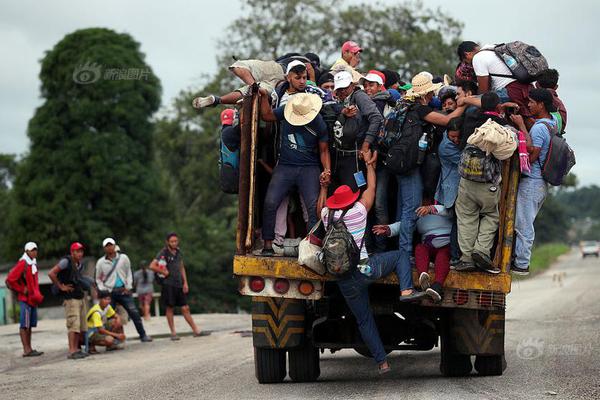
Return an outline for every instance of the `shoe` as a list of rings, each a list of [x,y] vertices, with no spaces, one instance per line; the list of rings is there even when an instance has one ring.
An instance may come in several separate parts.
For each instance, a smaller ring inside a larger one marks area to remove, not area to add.
[[[179,341],[180,339],[180,337],[176,335],[172,335],[170,338],[171,341]]]
[[[152,337],[151,337],[147,335],[143,336],[145,337],[140,338],[140,341],[144,343],[148,342],[152,342],[153,341]]]
[[[417,302],[421,300],[426,296],[427,296],[425,292],[413,290],[412,294],[406,295],[402,295],[399,297],[399,301],[402,302],[406,303],[411,302]]]
[[[84,358],[90,356],[90,354],[82,350],[80,350],[79,353],[83,355]]]
[[[380,364],[379,363],[378,370],[379,375],[382,375],[387,373],[391,371],[391,368],[388,362],[384,362]]]
[[[529,275],[529,267],[525,268],[522,268],[512,265],[510,269],[510,272],[515,275],[521,276],[525,276]]]
[[[202,97],[198,97],[193,99],[192,104],[194,108],[199,109],[215,105],[216,101],[216,97],[213,95],[208,95],[210,96]]]
[[[426,272],[422,272],[419,277],[419,285],[422,291],[424,291],[430,287],[430,277],[428,273]]]
[[[437,291],[430,287],[426,289],[425,293],[432,299],[434,303],[439,303],[443,300],[442,299],[441,295]]]
[[[473,262],[467,261],[461,261],[454,269],[458,272],[471,272],[476,270],[476,268]]]
[[[84,353],[80,352],[73,352],[75,353],[70,353],[67,357],[68,359],[72,359],[73,360],[86,358],[88,356]]]
[[[193,334],[193,337],[201,337],[208,336],[212,334],[212,331],[207,330],[203,330],[197,334]]]
[[[271,257],[275,256],[275,251],[272,249],[274,248],[263,248],[260,254],[261,256],[266,257]]]
[[[455,270],[457,265],[459,265],[461,261],[459,258],[457,259],[451,259],[450,262],[450,268],[451,270]]]
[[[496,274],[500,273],[500,269],[494,266],[491,260],[487,255],[477,252],[472,252],[472,258],[474,263],[476,267],[484,271],[489,273]]]
[[[23,357],[35,357],[40,356],[44,354],[44,352],[40,352],[36,350],[32,350],[32,351],[26,354],[23,354]]]

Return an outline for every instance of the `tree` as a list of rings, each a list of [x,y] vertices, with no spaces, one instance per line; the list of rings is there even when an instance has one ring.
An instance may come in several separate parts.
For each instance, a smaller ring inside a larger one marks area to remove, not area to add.
[[[101,239],[112,235],[128,253],[140,254],[146,238],[153,233],[158,219],[161,197],[157,176],[152,166],[153,154],[152,142],[153,124],[150,119],[160,104],[161,87],[159,81],[145,61],[138,44],[129,34],[120,34],[108,29],[94,28],[76,31],[66,36],[49,51],[41,62],[41,94],[44,101],[30,121],[27,132],[31,143],[30,151],[18,168],[14,188],[14,211],[11,222],[11,243],[15,254],[25,241],[34,240],[40,245],[42,258],[66,254],[70,241],[82,241],[93,255],[101,253]]]
[[[0,154],[0,262],[4,261],[8,261],[6,244],[10,233],[8,222],[12,205],[10,195],[10,191],[14,177],[17,165],[17,162],[14,155],[4,154]]]

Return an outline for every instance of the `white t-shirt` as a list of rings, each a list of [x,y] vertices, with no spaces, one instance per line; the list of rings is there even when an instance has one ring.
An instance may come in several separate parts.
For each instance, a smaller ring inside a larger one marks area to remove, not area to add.
[[[489,76],[491,74],[497,74],[510,75],[512,74],[510,70],[502,60],[498,57],[494,51],[482,51],[486,49],[492,49],[496,46],[488,44],[482,47],[480,51],[473,56],[472,64],[476,75],[483,77]],[[503,88],[517,79],[503,77],[491,76],[491,90],[495,91]]]

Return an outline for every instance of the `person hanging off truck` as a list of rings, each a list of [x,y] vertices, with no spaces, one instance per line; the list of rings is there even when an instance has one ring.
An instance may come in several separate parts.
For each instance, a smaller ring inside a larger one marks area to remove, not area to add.
[[[545,57],[533,46],[520,42],[481,46],[474,42],[462,42],[457,49],[459,60],[452,82],[424,71],[414,75],[410,84],[404,84],[392,66],[385,70],[371,70],[364,77],[358,70],[363,49],[356,42],[348,41],[341,46],[341,58],[327,71],[315,55],[288,54],[274,61],[245,60],[235,62],[229,69],[248,86],[220,97],[213,95],[195,98],[192,103],[197,109],[220,104],[235,104],[254,93],[252,85],[259,85],[261,119],[277,124],[273,140],[279,147],[270,165],[275,165],[264,198],[256,203],[262,207],[262,251],[255,253],[260,257],[277,255],[273,248],[275,216],[279,206],[294,188],[300,192],[308,215],[308,227],[298,232],[314,232],[320,215],[326,228],[336,225],[329,217],[330,210],[339,210],[333,217],[343,221],[355,245],[347,248],[359,254],[340,254],[341,258],[351,260],[348,274],[336,280],[356,321],[361,336],[382,373],[390,370],[369,305],[368,285],[394,271],[400,283],[398,301],[430,301],[440,305],[444,298],[444,284],[449,273],[468,275],[475,272],[493,275],[502,272],[494,260],[494,243],[499,234],[499,208],[504,164],[515,154],[522,175],[517,209],[516,246],[510,247],[514,261],[509,267],[512,272],[521,275],[528,273],[531,246],[534,239],[533,221],[542,203],[547,185],[559,185],[575,162],[574,154],[561,135],[566,124],[566,108],[557,95],[558,71],[549,68]],[[315,252],[325,252],[330,229],[325,228]],[[428,269],[430,259],[435,262],[435,278],[431,284]],[[420,274],[416,285],[411,272],[415,260]],[[377,238],[398,235],[397,245]],[[420,238],[416,252],[413,246],[415,230]],[[354,288],[345,284],[347,276],[353,276]],[[319,88],[305,82],[318,82]],[[315,79],[316,64],[320,78]]]

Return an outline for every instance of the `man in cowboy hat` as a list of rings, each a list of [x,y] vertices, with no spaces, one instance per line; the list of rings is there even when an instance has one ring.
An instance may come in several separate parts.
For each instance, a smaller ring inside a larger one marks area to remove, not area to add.
[[[343,217],[344,222],[360,251],[360,266],[338,280],[337,283],[345,299],[348,306],[356,318],[361,336],[377,363],[380,373],[388,372],[390,368],[386,358],[386,354],[374,320],[373,313],[369,306],[368,286],[377,280],[395,271],[398,276],[402,297],[415,302],[426,295],[422,292],[416,292],[413,287],[410,264],[407,268],[400,263],[401,251],[399,250],[376,254],[369,256],[364,245],[364,239],[366,232],[367,216],[375,201],[376,181],[375,163],[367,163],[367,186],[361,195],[359,190],[353,192],[349,186],[343,185],[337,188],[332,196],[327,199],[327,185],[322,183],[317,208],[326,229],[329,221],[329,214],[333,212],[333,222]]]
[[[309,226],[313,226],[317,222],[316,209],[320,180],[329,183],[330,177],[330,158],[328,146],[328,137],[326,125],[319,112],[322,106],[322,102],[319,96],[309,93],[299,93],[289,98],[287,104],[272,110],[269,104],[267,94],[264,89],[260,89],[261,97],[261,116],[264,121],[281,122],[280,130],[281,142],[279,152],[279,160],[274,170],[268,187],[264,205],[262,233],[264,244],[262,255],[269,256],[275,255],[272,245],[274,238],[274,231],[277,208],[293,187],[297,188],[305,203],[308,211]]]

